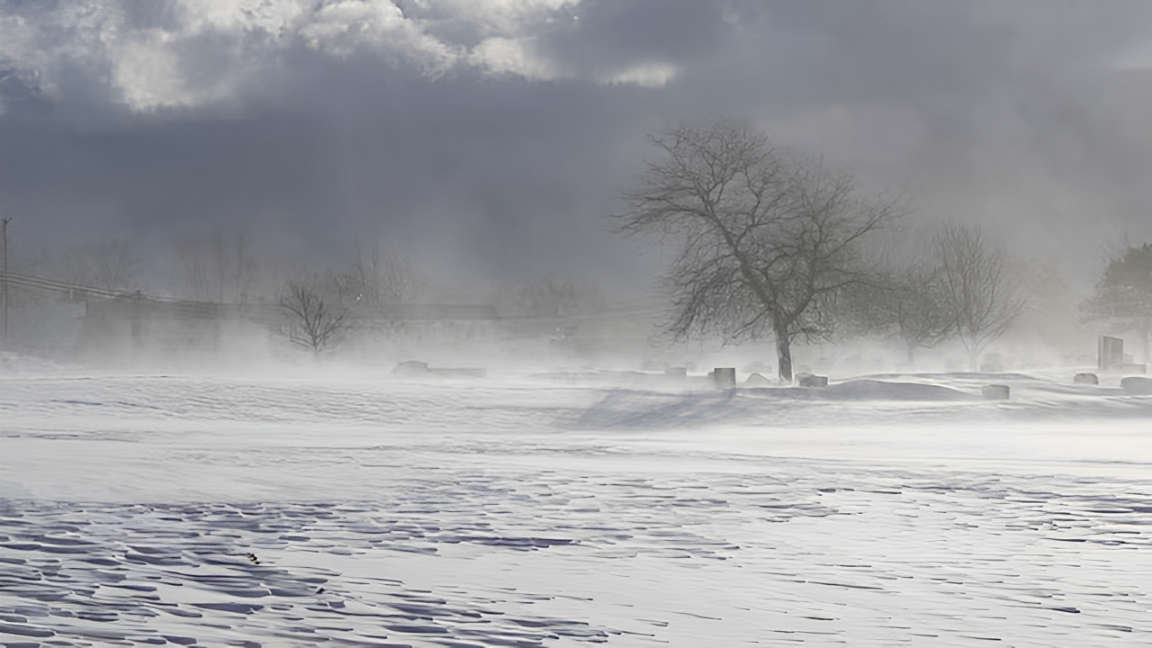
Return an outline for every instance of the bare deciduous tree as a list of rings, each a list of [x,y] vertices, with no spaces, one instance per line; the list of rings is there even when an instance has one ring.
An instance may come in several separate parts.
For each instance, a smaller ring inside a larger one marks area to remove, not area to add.
[[[511,301],[518,310],[540,317],[562,317],[578,315],[585,315],[602,311],[606,305],[606,301],[595,284],[580,284],[568,279],[559,280],[552,278],[547,278],[520,287]]]
[[[1012,273],[1007,252],[1001,246],[990,243],[977,227],[959,225],[948,225],[938,232],[933,241],[933,247],[938,260],[943,300],[955,333],[968,352],[970,367],[975,368],[979,354],[993,341],[1002,335],[1024,308],[1025,302],[1020,293],[1019,278]]]
[[[252,256],[248,239],[242,230],[226,232],[215,228],[210,234],[195,234],[182,236],[175,243],[176,289],[189,298],[202,301],[244,303],[248,302],[255,276],[256,258]]]
[[[43,250],[33,265],[34,272],[72,283],[116,291],[135,288],[140,279],[140,259],[127,242],[94,242],[69,247],[62,250]]]
[[[375,252],[359,254],[351,268],[341,273],[332,275],[329,280],[337,294],[348,303],[355,303],[362,307],[375,308],[383,305],[400,303],[418,296],[422,286],[420,280],[405,261],[395,256],[386,256],[376,250]]]
[[[923,260],[917,260],[888,272],[882,277],[852,287],[844,293],[843,316],[853,323],[858,333],[888,336],[899,339],[906,349],[908,363],[914,362],[916,349],[932,348],[954,335],[953,319],[943,294],[942,273],[939,268]]]
[[[942,296],[944,288],[941,269],[920,262],[904,270],[898,280],[892,306],[892,313],[899,336],[906,348],[908,362],[913,362],[916,348],[933,348],[954,334],[955,326]]]
[[[346,328],[348,311],[346,307],[339,304],[339,300],[330,300],[326,302],[320,291],[313,287],[299,282],[289,281],[282,292],[279,303],[284,312],[286,323],[285,332],[292,343],[318,353],[332,345],[340,333]]]
[[[732,340],[771,334],[775,338],[780,379],[792,380],[791,344],[799,335],[809,339],[826,336],[831,329],[835,293],[866,279],[859,248],[860,241],[895,215],[892,204],[862,200],[851,176],[830,170],[821,163],[802,160],[773,146],[762,132],[721,120],[701,127],[679,126],[650,136],[648,140],[660,150],[660,159],[649,164],[636,189],[626,194],[629,208],[619,216],[622,234],[654,232],[676,246],[667,281],[674,304],[669,330],[678,337],[715,331]]]

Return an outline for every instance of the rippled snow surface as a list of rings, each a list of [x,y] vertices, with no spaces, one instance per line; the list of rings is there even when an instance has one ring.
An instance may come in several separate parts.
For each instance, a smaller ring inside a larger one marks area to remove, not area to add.
[[[537,379],[401,382],[385,379],[255,379],[166,376],[18,376],[0,377],[0,645],[13,646],[195,645],[200,646],[740,646],[744,645],[959,646],[1148,645],[1152,624],[1152,400],[1103,387],[1075,389],[1024,377],[1013,382],[1013,400],[887,398],[869,383],[868,398],[824,399],[793,391],[710,392],[548,382]],[[935,381],[959,394],[980,390],[958,376]]]

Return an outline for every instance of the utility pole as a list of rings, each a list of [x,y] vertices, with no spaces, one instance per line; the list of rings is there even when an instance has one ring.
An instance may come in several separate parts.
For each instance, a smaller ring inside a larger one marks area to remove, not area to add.
[[[8,336],[8,318],[9,300],[8,287],[9,283],[8,268],[7,237],[7,227],[12,218],[3,218],[0,228],[0,238],[2,238],[3,268],[3,342],[5,347],[7,346]]]

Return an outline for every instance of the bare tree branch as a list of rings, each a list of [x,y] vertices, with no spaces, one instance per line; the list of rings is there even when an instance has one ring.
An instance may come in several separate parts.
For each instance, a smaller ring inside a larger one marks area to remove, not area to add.
[[[285,313],[286,323],[285,332],[293,344],[319,353],[334,343],[338,334],[346,328],[348,311],[345,307],[326,302],[316,288],[294,281],[289,281],[281,295],[279,303]]]
[[[970,226],[950,225],[945,227],[936,235],[933,246],[938,260],[943,299],[954,330],[969,354],[970,364],[974,369],[979,355],[988,344],[1000,337],[1023,310],[1025,302],[1019,291],[1019,283],[1011,271],[1007,254],[1004,249],[988,242],[979,229]]]

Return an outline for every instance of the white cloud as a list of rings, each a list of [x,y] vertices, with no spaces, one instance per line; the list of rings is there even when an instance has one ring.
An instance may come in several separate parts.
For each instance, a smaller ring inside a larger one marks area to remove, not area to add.
[[[412,18],[439,24],[457,23],[469,26],[483,38],[498,37],[511,37],[523,35],[535,25],[545,24],[563,15],[565,11],[578,5],[581,0],[412,0],[402,3]]]
[[[469,52],[468,59],[471,64],[492,74],[513,74],[530,79],[547,80],[555,80],[566,75],[551,61],[534,53],[532,39],[489,38],[483,41]]]
[[[233,30],[257,30],[274,37],[283,37],[289,34],[293,26],[309,9],[314,3],[298,0],[177,0],[185,24],[183,29],[195,33],[211,29],[228,31]]]
[[[47,95],[53,95],[60,73],[72,63],[91,61],[102,49],[102,42],[111,26],[123,18],[117,10],[77,3],[73,5],[63,4],[50,11],[28,16],[6,11],[0,5],[0,68],[35,83],[39,91]]]
[[[455,56],[451,47],[424,33],[419,24],[405,18],[400,9],[390,2],[366,2],[359,0],[343,0],[327,4],[299,22],[298,34],[313,48],[339,56],[347,56],[363,48],[368,48],[387,54],[400,55],[420,63],[426,68],[437,70],[449,65]]]
[[[78,67],[93,78],[108,79],[113,95],[132,110],[143,111],[166,107],[188,107],[227,99],[276,61],[278,51],[302,45],[338,58],[368,51],[393,65],[408,65],[433,76],[455,69],[473,69],[483,74],[510,75],[549,80],[580,77],[582,73],[549,56],[535,44],[538,34],[558,20],[570,20],[578,0],[323,0],[169,0],[143,17],[131,15],[121,1],[93,2],[67,0],[47,10],[26,5],[6,6],[0,1],[0,68],[37,80],[41,91],[51,94],[64,70]],[[669,82],[676,69],[660,62],[626,67],[612,74],[586,73],[597,82],[657,86]],[[470,34],[467,44],[451,35]],[[211,51],[205,51],[204,39],[210,39]]]
[[[601,83],[612,84],[639,85],[645,87],[659,87],[667,84],[676,77],[678,70],[675,66],[667,63],[659,62],[655,63],[646,63],[627,67],[617,72],[603,76],[599,79]]]

